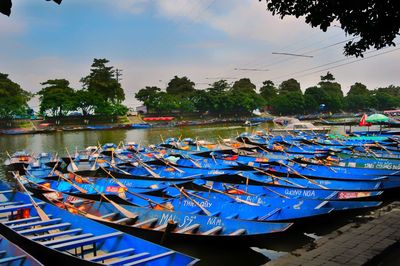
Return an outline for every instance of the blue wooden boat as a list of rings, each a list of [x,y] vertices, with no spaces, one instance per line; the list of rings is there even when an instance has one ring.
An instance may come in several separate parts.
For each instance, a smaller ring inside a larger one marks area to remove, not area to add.
[[[329,198],[318,200],[308,199],[302,198],[292,199],[272,197],[269,197],[265,195],[237,195],[233,196],[222,191],[211,188],[209,192],[204,192],[190,191],[191,194],[205,198],[211,201],[216,201],[247,202],[256,204],[260,206],[271,206],[284,208],[287,206],[297,206],[301,205],[303,207],[312,209],[316,208],[327,207],[333,208],[333,211],[338,211],[375,208],[380,206],[383,203],[379,201],[355,201],[333,200]],[[181,193],[175,188],[171,187],[165,190],[165,191],[168,196],[175,197],[181,196]]]
[[[97,265],[103,263],[109,265],[185,265],[195,262],[194,258],[182,254],[124,233],[90,220],[60,209],[50,204],[36,201],[32,202],[27,195],[19,192],[1,191],[0,213],[8,215],[0,221],[0,230],[6,238],[11,239],[26,251],[32,254],[42,263],[46,265],[53,265],[61,262],[66,265]],[[37,205],[43,212],[39,212]]]
[[[300,177],[299,178],[293,177],[288,178],[286,177],[281,177],[275,178],[270,175],[263,174],[258,172],[242,171],[233,175],[227,176],[210,177],[202,178],[205,180],[214,181],[237,184],[264,185],[298,188],[317,189],[321,189],[340,191],[370,191],[383,190],[386,186],[384,185],[385,181],[381,180],[371,181],[373,180],[365,181],[359,181],[323,179],[312,179],[308,180]]]
[[[74,197],[57,194],[57,200],[50,194],[44,193],[43,196],[52,203],[61,208],[68,209],[81,215],[97,221],[133,235],[143,237],[149,240],[165,243],[166,240],[177,241],[203,241],[207,242],[236,241],[235,245],[240,244],[244,241],[260,239],[264,239],[269,236],[275,236],[287,230],[293,224],[289,223],[282,223],[256,222],[233,219],[225,219],[218,217],[210,217],[205,215],[201,215],[182,213],[176,211],[160,210],[123,205],[119,205],[133,216],[127,218],[127,215],[116,208],[113,204],[83,199],[84,198]]]
[[[20,248],[11,242],[7,240],[4,236],[0,235],[0,265],[17,266],[40,266],[44,265],[42,264],[30,255]]]
[[[5,167],[7,171],[17,171],[23,173],[25,168],[32,162],[34,161],[34,159],[30,154],[25,151],[18,151],[9,156],[9,158],[4,161],[4,167]]]
[[[151,126],[151,124],[145,123],[134,123],[136,124],[131,124],[131,128],[136,129],[141,129],[150,128]]]
[[[189,184],[188,183],[188,188],[201,191],[209,191],[210,187],[232,195],[247,195],[252,196],[256,195],[263,196],[281,198],[298,199],[339,200],[366,200],[378,197],[382,195],[383,191],[336,191],[323,189],[321,188],[317,189],[293,187],[288,187],[273,185],[256,185],[234,184],[201,180],[196,180]]]
[[[148,195],[138,195],[137,191],[133,191],[121,188],[118,194],[114,194],[110,199],[118,203],[123,203],[141,207],[151,207],[153,204],[162,206],[166,205],[171,206],[177,211],[193,214],[206,214],[210,216],[216,216],[228,219],[238,219],[256,221],[289,221],[327,214],[331,212],[333,208],[322,207],[320,208],[313,208],[297,206],[285,206],[285,208],[276,208],[264,206],[251,206],[239,204],[235,202],[210,202],[203,198],[196,203],[190,200],[190,197],[183,199],[166,199],[161,197]],[[85,191],[78,190],[74,187],[69,186],[70,190],[60,190],[67,194],[94,200],[104,200],[102,193],[88,184],[95,191],[89,193]],[[80,184],[79,187],[82,189],[84,184]]]

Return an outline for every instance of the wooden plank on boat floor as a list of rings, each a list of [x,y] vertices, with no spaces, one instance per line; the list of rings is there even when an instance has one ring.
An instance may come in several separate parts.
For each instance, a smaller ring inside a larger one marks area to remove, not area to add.
[[[102,255],[96,256],[89,259],[88,260],[93,262],[97,262],[109,259],[120,256],[126,255],[131,253],[135,251],[134,250],[133,248],[129,248],[127,249],[121,250],[104,254]]]
[[[14,206],[3,207],[5,208],[0,208],[0,213],[10,212],[20,210],[20,209],[33,207],[33,205],[31,204],[24,204],[20,205]],[[46,203],[43,202],[39,202],[38,205],[42,205]]]
[[[52,219],[45,221],[34,221],[29,223],[14,225],[8,226],[12,229],[15,230],[20,230],[32,227],[33,226],[42,226],[57,223],[63,220],[60,219],[62,218],[54,218],[56,219]]]
[[[281,211],[283,209],[279,208],[277,208],[271,211],[267,214],[266,215],[259,218],[259,220],[264,221],[262,220],[266,220],[271,217],[275,214]]]
[[[19,234],[23,234],[23,235],[27,234],[31,234],[45,232],[51,230],[63,228],[71,226],[71,224],[69,223],[62,223],[54,225],[39,227],[41,228],[36,228],[19,231],[18,232]]]
[[[176,252],[171,250],[172,251],[169,251],[156,255],[142,259],[135,261],[131,263],[124,264],[124,266],[129,266],[141,264],[151,261],[167,256],[174,254]]]
[[[132,226],[134,227],[138,227],[148,224],[152,224],[158,221],[158,218],[154,217],[156,218],[153,218],[137,223]]]
[[[224,218],[228,219],[234,219],[238,217],[240,215],[237,213],[235,213],[233,214]]]
[[[27,257],[24,255],[19,255],[21,256],[8,257],[0,259],[0,264],[4,264],[14,262],[18,260],[21,260]]]
[[[164,230],[164,228],[165,230],[168,224],[168,222],[167,222],[154,228],[153,230],[160,231]]]
[[[215,227],[203,233],[203,235],[212,235],[220,232],[223,228],[224,227],[218,226]]]
[[[185,233],[191,231],[192,231],[199,228],[200,226],[200,224],[193,224],[193,225],[185,227],[175,232],[178,233]]]
[[[38,216],[34,216],[32,217],[22,219],[12,220],[11,220],[3,222],[4,225],[13,225],[22,223],[29,222],[37,220],[38,220],[42,219]],[[53,216],[50,213],[48,216],[49,218]]]
[[[115,216],[116,215],[118,214],[116,213],[110,213],[106,214],[100,217],[104,219]]]
[[[61,244],[53,245],[50,246],[50,248],[61,250],[66,250],[94,243],[99,241],[103,241],[113,237],[115,237],[123,235],[123,233],[118,231],[119,232],[115,232],[98,236],[87,238],[82,240],[78,240]]]
[[[126,217],[123,218],[115,221],[111,221],[114,223],[116,223],[120,224],[124,222],[128,221],[132,218]]]
[[[241,235],[245,234],[246,230],[244,229],[239,229],[229,234],[230,235],[232,236]]]
[[[143,252],[134,255],[122,258],[118,260],[108,263],[106,264],[112,266],[121,265],[125,265],[130,262],[131,262],[136,259],[149,255],[149,253],[147,252]]]
[[[39,241],[45,239],[52,238],[65,235],[75,234],[80,232],[84,229],[78,228],[74,228],[74,229],[57,232],[48,234],[45,234],[37,236],[27,237],[30,239],[34,241]]]
[[[69,237],[65,237],[52,240],[51,240],[40,242],[45,245],[50,245],[61,244],[61,243],[73,241],[83,239],[88,238],[93,236],[93,234],[89,233],[85,234],[82,234]]]
[[[12,193],[14,191],[12,190],[3,190],[5,191],[0,191],[0,194],[8,193]]]
[[[0,207],[6,206],[9,205],[17,205],[23,203],[21,202],[3,202],[5,203],[0,203]]]

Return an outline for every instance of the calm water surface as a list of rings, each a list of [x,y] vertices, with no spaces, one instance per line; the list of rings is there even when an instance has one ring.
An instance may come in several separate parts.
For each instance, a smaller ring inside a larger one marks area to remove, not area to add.
[[[246,131],[251,132],[255,128],[245,128],[240,125],[229,124],[225,125],[190,126],[184,127],[122,130],[59,132],[44,134],[9,136],[0,136],[0,158],[1,164],[7,158],[6,151],[11,154],[16,151],[21,150],[25,150],[29,152],[37,153],[46,151],[61,154],[65,154],[65,146],[72,152],[75,148],[82,149],[88,146],[97,144],[111,142],[115,143],[133,141],[142,145],[161,143],[161,138],[176,137],[188,137],[216,141],[220,138],[231,138],[242,132]],[[308,231],[312,233],[322,234],[326,231],[330,231],[335,228],[347,222],[347,220],[338,220],[331,224],[318,228],[311,226],[309,230],[306,229],[299,232],[292,232],[288,235],[273,241],[254,243],[254,247],[235,247],[235,243],[229,247],[220,246],[196,245],[195,246],[189,243],[176,243],[167,245],[170,247],[201,259],[200,265],[261,265],[278,256],[284,254],[312,241],[313,238],[302,233]],[[4,169],[0,168],[0,178],[5,178]],[[262,124],[261,128],[267,126]]]

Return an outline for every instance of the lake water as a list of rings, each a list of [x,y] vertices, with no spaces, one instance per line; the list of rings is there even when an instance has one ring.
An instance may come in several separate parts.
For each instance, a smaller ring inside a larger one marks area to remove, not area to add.
[[[6,136],[0,136],[0,158],[1,164],[7,158],[6,151],[11,154],[18,150],[24,150],[35,153],[44,152],[46,151],[61,154],[65,154],[65,146],[71,151],[100,143],[114,142],[115,143],[133,141],[143,145],[161,143],[161,138],[165,139],[169,137],[189,137],[216,141],[220,138],[233,138],[239,133],[246,131],[251,132],[255,128],[245,128],[240,125],[230,124],[224,125],[213,125],[178,127],[168,128],[159,128],[124,130],[88,131],[68,131],[45,134]],[[317,226],[310,224],[309,228],[306,227],[301,230],[297,230],[276,240],[272,241],[254,243],[251,247],[239,247],[239,243],[232,243],[228,246],[193,245],[190,243],[172,243],[167,246],[201,259],[200,265],[261,265],[276,257],[298,248],[307,243],[311,242],[315,234],[322,235],[350,221],[348,217],[340,219],[332,219],[323,225]],[[5,178],[4,169],[0,168],[0,178]],[[312,235],[305,235],[304,232],[312,233]],[[336,129],[342,132],[343,129]],[[266,124],[260,127],[266,127]]]

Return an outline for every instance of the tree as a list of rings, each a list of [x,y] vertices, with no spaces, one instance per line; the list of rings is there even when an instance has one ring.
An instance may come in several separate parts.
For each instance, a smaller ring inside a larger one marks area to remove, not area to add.
[[[97,111],[101,110],[100,106],[104,106],[104,101],[100,95],[96,93],[92,92],[83,89],[81,90],[76,91],[75,96],[75,107],[73,107],[77,110],[80,110],[84,116],[90,115],[94,114],[97,109]]]
[[[304,94],[306,105],[305,110],[309,112],[317,112],[321,104],[325,104],[326,105],[329,101],[329,96],[323,88],[319,86],[314,86],[306,89]]]
[[[356,82],[355,84],[351,86],[349,92],[348,91],[347,96],[352,96],[352,95],[356,96],[365,95],[369,95],[370,93],[371,92],[367,89],[366,85],[362,84],[363,83]]]
[[[287,93],[289,92],[279,94],[274,100],[272,103],[273,111],[278,114],[283,115],[289,115],[300,114],[304,112],[305,103],[303,94],[295,90],[295,92]]]
[[[10,0],[1,0],[0,3],[0,13],[4,14],[5,15],[10,16],[11,12],[12,5],[12,1]],[[62,0],[52,0],[58,4],[61,4]],[[51,0],[46,0],[49,1]]]
[[[355,84],[350,87],[350,89],[345,98],[345,105],[347,110],[352,111],[358,111],[368,109],[366,108],[371,107],[372,103],[371,97],[371,93],[364,84],[356,82]]]
[[[135,98],[143,103],[146,107],[149,112],[150,112],[150,110],[155,108],[156,104],[157,97],[161,90],[160,88],[153,86],[146,86],[145,88],[141,89],[135,94]]]
[[[329,71],[325,76],[321,76],[321,80],[318,84],[320,87],[326,94],[327,95],[326,102],[319,102],[319,104],[325,104],[326,106],[326,110],[329,111],[333,112],[337,112],[343,108],[343,101],[344,103],[343,94],[340,84],[336,82],[334,77]]]
[[[69,87],[69,81],[65,79],[52,79],[40,84],[44,87],[38,92],[40,103],[40,112],[45,115],[48,111],[53,116],[64,116],[70,111],[74,110],[76,103],[75,91]]]
[[[260,89],[260,95],[266,100],[267,104],[271,104],[271,103],[276,96],[278,91],[274,84],[271,80],[268,80],[263,82],[263,86]]]
[[[297,92],[302,93],[301,91],[300,84],[298,81],[292,78],[291,79],[284,81],[280,84],[279,88],[279,92],[280,94],[284,92]]]
[[[105,101],[109,101],[114,104],[117,103],[121,103],[125,98],[124,90],[123,89],[117,78],[117,73],[114,67],[105,66],[110,61],[106,59],[97,59],[95,58],[91,66],[91,71],[89,75],[81,79],[84,88],[90,92],[95,93],[101,96]]]
[[[358,1],[338,0],[334,1],[328,0],[265,0],[267,9],[274,15],[279,15],[282,19],[287,16],[305,17],[305,22],[313,27],[318,27],[325,32],[332,24],[340,23],[340,27],[344,30],[346,34],[358,37],[357,41],[353,40],[347,42],[344,48],[344,54],[349,55],[362,56],[363,52],[372,47],[380,49],[386,46],[395,46],[394,40],[399,33],[400,25],[400,2],[396,0],[380,0]]]
[[[9,119],[14,117],[14,116],[27,114],[28,107],[27,103],[31,97],[30,93],[22,89],[19,85],[8,78],[8,74],[0,73],[0,118],[4,118]]]
[[[247,93],[254,93],[256,90],[256,85],[255,85],[247,78],[242,78],[241,80],[235,81],[231,89],[233,91],[239,91]]]
[[[166,92],[171,95],[187,95],[195,91],[195,83],[193,82],[185,76],[181,78],[177,76],[173,76],[175,77],[168,83],[167,89],[166,87]]]
[[[162,91],[163,92],[158,93],[154,108],[156,112],[161,113],[166,112],[170,112],[179,108],[179,103],[177,102],[177,98],[175,97],[174,96]]]
[[[221,80],[214,82],[207,90],[208,92],[214,95],[221,94],[229,90],[230,88],[230,86],[226,80]]]

